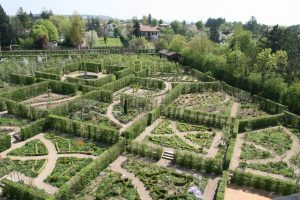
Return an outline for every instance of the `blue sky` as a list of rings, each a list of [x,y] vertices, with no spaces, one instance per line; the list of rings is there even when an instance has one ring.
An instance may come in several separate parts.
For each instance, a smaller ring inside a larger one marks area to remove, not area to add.
[[[300,0],[215,0],[133,0],[1,0],[0,4],[9,15],[14,15],[17,9],[22,6],[27,12],[31,11],[34,13],[40,13],[43,7],[53,10],[55,14],[72,14],[75,10],[81,14],[86,14],[105,15],[122,19],[128,19],[134,16],[140,17],[146,14],[151,13],[153,17],[160,19],[161,18],[168,21],[176,19],[179,20],[196,21],[200,19],[204,21],[209,17],[225,17],[227,21],[240,21],[244,22],[249,20],[252,15],[256,16],[259,22],[271,25],[277,24],[286,25],[300,24]]]

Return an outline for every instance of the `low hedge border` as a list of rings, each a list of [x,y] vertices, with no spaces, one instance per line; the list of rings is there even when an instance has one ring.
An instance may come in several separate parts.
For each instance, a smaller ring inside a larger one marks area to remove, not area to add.
[[[23,141],[32,137],[42,132],[42,131],[47,129],[46,122],[46,118],[41,118],[43,119],[38,119],[38,120],[31,123],[27,125],[22,127],[20,133],[21,137]]]
[[[227,184],[229,175],[228,171],[223,171],[221,180],[220,180],[217,191],[216,196],[216,200],[224,200],[225,196],[225,191],[227,187]]]
[[[146,143],[140,142],[133,142],[127,146],[126,150],[129,154],[130,153],[144,157],[147,157],[155,160],[159,160],[161,157],[163,152],[163,148],[159,146],[151,146]]]
[[[36,83],[36,78],[32,76],[25,75],[19,74],[11,73],[9,74],[10,76],[10,82],[14,84],[23,85],[30,85]]]
[[[0,152],[4,151],[10,148],[11,146],[11,136],[8,134],[0,134]]]
[[[6,179],[1,180],[1,181],[4,185],[3,192],[3,196],[11,200],[53,200],[55,199],[54,196],[48,194],[44,191],[34,187],[16,182]]]

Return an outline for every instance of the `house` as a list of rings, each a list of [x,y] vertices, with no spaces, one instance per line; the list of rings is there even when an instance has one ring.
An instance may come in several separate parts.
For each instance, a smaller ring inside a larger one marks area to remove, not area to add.
[[[160,56],[160,58],[168,59],[169,61],[180,62],[181,60],[181,54],[174,52],[169,52],[168,50],[164,49],[158,52]]]
[[[140,27],[141,35],[146,37],[147,40],[153,40],[158,39],[160,30],[156,27],[147,26],[141,25]]]

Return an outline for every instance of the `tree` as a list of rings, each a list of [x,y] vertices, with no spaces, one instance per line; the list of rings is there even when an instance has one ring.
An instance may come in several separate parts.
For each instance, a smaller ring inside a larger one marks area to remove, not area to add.
[[[218,28],[220,25],[226,22],[224,18],[219,18],[215,19],[213,18],[209,18],[205,24],[205,26],[209,28],[216,27]]]
[[[44,37],[47,37],[48,39],[48,30],[44,27],[46,26],[39,24],[35,24],[37,25],[34,25],[31,31],[31,35],[34,39],[38,39],[37,38],[42,36]]]
[[[220,35],[217,27],[215,26],[214,26],[210,28],[210,39],[215,42],[218,43],[219,41]]]
[[[133,33],[132,34],[136,37],[140,37],[141,36],[140,25],[139,21],[138,20],[134,20],[133,23]]]
[[[69,33],[70,39],[73,45],[77,45],[80,50],[81,45],[83,42],[83,37],[84,26],[85,28],[84,23],[80,15],[76,13],[74,13],[70,19],[70,26]]]
[[[250,31],[255,35],[253,36],[258,36],[259,28],[259,24],[258,24],[256,19],[253,15],[247,23],[246,21],[245,28]]]
[[[151,26],[157,26],[158,24],[158,20],[155,18],[153,18],[151,22]]]
[[[98,40],[98,37],[96,31],[92,30],[91,32],[91,30],[85,33],[85,41],[88,46],[89,49],[92,49],[96,44]]]
[[[226,60],[227,66],[228,68],[232,73],[237,72],[246,76],[247,77],[250,71],[249,66],[249,62],[248,64],[249,59],[239,48],[235,48],[237,49],[231,50],[227,53]]]
[[[28,28],[29,20],[29,16],[24,10],[21,6],[17,11],[16,18],[17,16],[17,18],[21,23],[25,30],[26,29]]]
[[[62,34],[66,34],[68,31],[70,27],[70,25],[69,21],[65,16],[61,15],[54,15],[50,16],[49,20],[56,26],[57,30],[60,35]]]
[[[169,47],[172,51],[179,52],[183,51],[184,48],[188,47],[188,44],[184,36],[180,35],[175,35],[172,40],[169,46]]]
[[[162,19],[160,19],[158,23],[160,25],[164,23]]]
[[[152,17],[150,13],[149,14],[147,20],[147,24],[150,25],[152,24]]]
[[[37,25],[42,25],[46,28],[48,32],[48,36],[49,40],[56,41],[57,41],[59,37],[58,35],[58,31],[54,24],[49,20],[47,19],[44,20],[42,19],[36,22]]]
[[[272,75],[277,69],[276,55],[272,53],[272,50],[270,49],[264,49],[259,53],[258,54],[256,60],[255,67],[261,74],[262,80],[264,83],[267,78],[272,76]]]
[[[52,10],[48,10],[50,11],[46,10],[46,8],[43,8],[43,9],[40,15],[42,19],[49,19],[53,14]]]
[[[203,22],[201,21],[197,21],[195,25],[196,25],[198,31],[199,31],[203,30],[204,26]]]
[[[289,87],[287,93],[286,92],[285,102],[283,102],[287,104],[291,110],[289,111],[299,113],[300,111],[300,103],[299,105],[300,99],[300,82],[295,82]]]
[[[287,81],[287,80],[291,78],[292,77],[288,76],[290,73],[288,67],[288,55],[286,51],[280,50],[275,53],[277,66],[277,73],[283,78]]]
[[[128,114],[128,101],[126,97],[124,100],[124,114]]]
[[[0,48],[1,46],[1,45],[6,46],[10,45],[12,38],[12,28],[10,23],[9,22],[9,18],[6,14],[4,10],[0,4]]]
[[[145,37],[141,37],[137,38],[136,37],[132,38],[129,42],[129,47],[132,49],[137,49],[135,50],[141,49],[145,49],[147,45],[147,39],[146,41]]]

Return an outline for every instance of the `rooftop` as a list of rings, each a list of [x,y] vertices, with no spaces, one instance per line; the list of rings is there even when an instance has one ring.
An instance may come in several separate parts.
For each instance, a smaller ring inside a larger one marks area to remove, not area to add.
[[[140,31],[143,32],[158,32],[160,31],[156,28],[158,27],[145,26],[141,25],[140,27]]]

